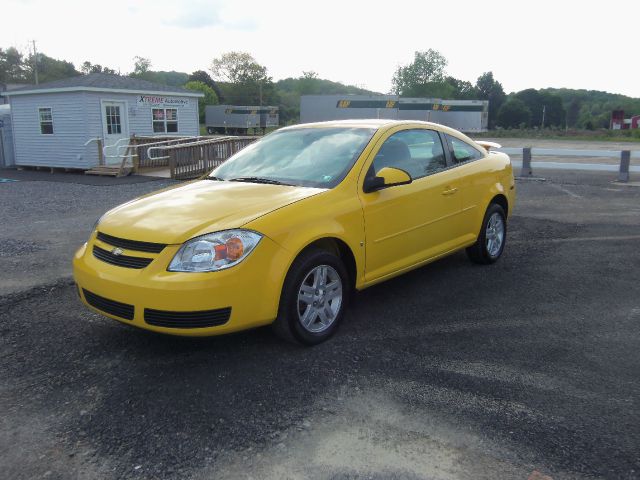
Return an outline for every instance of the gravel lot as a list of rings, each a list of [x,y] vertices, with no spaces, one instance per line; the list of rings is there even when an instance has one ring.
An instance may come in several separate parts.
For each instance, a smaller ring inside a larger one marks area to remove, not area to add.
[[[151,179],[147,177],[127,177],[119,180],[108,177],[92,177],[75,174],[6,170],[0,169],[0,178],[11,178],[19,181],[0,183],[0,204],[2,208],[0,215],[0,259],[3,275],[0,285],[0,296],[43,284],[49,284],[63,277],[70,277],[70,259],[77,248],[85,242],[95,221],[107,210],[133,198],[175,183],[170,180]]]
[[[86,237],[95,219],[108,208],[168,182],[86,185],[45,181],[0,183],[0,269],[0,429],[0,469],[3,478],[171,479],[250,478],[415,479],[638,478],[640,474],[640,283],[640,189],[609,183],[610,176],[581,177],[580,183],[560,176],[542,181],[518,182],[518,201],[503,259],[492,267],[472,266],[461,253],[357,294],[340,331],[330,342],[311,349],[283,344],[266,328],[230,336],[204,339],[173,338],[135,330],[89,312],[80,305],[69,282],[71,253]]]

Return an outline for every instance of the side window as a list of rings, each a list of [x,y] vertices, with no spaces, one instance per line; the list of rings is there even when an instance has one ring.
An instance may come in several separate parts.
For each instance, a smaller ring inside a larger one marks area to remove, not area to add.
[[[48,107],[39,108],[40,132],[44,135],[52,135],[54,132],[53,128],[52,109]]]
[[[459,139],[447,134],[446,136],[451,146],[453,161],[456,164],[479,159],[485,156],[479,150],[467,143]]]
[[[394,167],[406,171],[414,179],[426,176],[446,168],[446,162],[443,147],[437,132],[430,130],[415,129],[398,132],[387,139],[378,152],[373,162],[373,170],[376,175],[383,167]]]

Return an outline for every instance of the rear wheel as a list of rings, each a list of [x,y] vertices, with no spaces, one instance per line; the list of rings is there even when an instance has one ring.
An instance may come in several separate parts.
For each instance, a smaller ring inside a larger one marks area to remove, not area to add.
[[[345,267],[337,256],[322,250],[313,249],[302,253],[293,263],[286,278],[281,298],[278,316],[273,325],[275,332],[281,337],[287,340],[308,345],[314,345],[325,341],[335,333],[346,307],[349,290],[348,276]]]
[[[496,262],[501,256],[505,246],[507,229],[506,218],[505,212],[501,206],[497,204],[491,204],[488,208],[485,214],[479,236],[475,244],[470,247],[466,250],[468,256],[473,262],[483,264],[490,264]]]

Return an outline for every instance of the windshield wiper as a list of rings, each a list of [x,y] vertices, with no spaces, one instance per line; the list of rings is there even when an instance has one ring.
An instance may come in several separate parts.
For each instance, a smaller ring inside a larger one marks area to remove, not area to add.
[[[279,185],[286,185],[286,184],[277,180],[262,177],[252,176],[247,176],[245,177],[240,177],[229,179],[229,181],[243,182],[254,183],[270,184]]]
[[[221,181],[225,181],[225,179],[218,177],[212,176],[208,176],[204,178],[208,180]]]

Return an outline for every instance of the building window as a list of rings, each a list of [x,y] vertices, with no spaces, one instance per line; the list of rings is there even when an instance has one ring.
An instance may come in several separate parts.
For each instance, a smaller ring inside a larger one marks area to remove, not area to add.
[[[173,108],[168,108],[166,109],[152,109],[153,127],[153,133],[178,133],[178,122],[177,109]]]
[[[39,112],[40,128],[41,134],[48,135],[52,135],[54,132],[53,127],[52,112],[52,108],[46,107],[48,108],[39,108]]]
[[[114,134],[122,134],[122,129],[121,122],[120,107],[118,106],[107,105],[105,108],[107,130],[107,134],[111,135]]]

